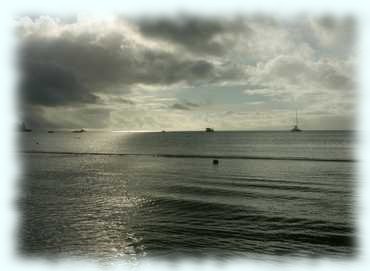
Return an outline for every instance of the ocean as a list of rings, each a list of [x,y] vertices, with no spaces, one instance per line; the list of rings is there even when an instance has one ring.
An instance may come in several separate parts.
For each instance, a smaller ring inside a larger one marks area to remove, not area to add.
[[[335,258],[352,257],[357,253],[356,236],[356,143],[354,131],[305,131],[301,133],[261,131],[218,131],[213,133],[199,132],[149,132],[145,133],[95,132],[78,133],[64,132],[49,133],[43,132],[20,133],[19,158],[23,168],[23,174],[19,183],[18,207],[21,219],[19,227],[19,250],[23,255],[47,257],[73,257],[92,258],[105,261],[140,259],[144,257],[157,257],[173,259],[177,257],[215,257],[219,258],[240,257],[323,257]],[[218,159],[219,163],[213,165],[213,159]]]

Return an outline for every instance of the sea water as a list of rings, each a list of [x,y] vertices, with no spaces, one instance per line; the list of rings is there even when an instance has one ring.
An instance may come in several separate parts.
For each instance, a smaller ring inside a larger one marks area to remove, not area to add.
[[[82,133],[60,132],[52,133],[38,132],[20,133],[19,158],[24,171],[20,183],[18,205],[21,219],[19,229],[19,249],[22,254],[46,257],[87,257],[105,260],[150,257],[257,257],[261,256],[318,257],[350,257],[356,254],[356,162],[354,133],[346,131],[306,131],[301,133],[281,132],[201,132],[172,132],[132,133],[90,132]],[[213,159],[219,159],[219,165],[212,164]]]

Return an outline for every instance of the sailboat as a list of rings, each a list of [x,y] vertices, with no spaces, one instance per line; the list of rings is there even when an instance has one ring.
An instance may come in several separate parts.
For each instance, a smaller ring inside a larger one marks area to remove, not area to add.
[[[23,123],[19,126],[18,130],[19,128],[19,131],[24,132],[32,132],[32,129],[27,128],[24,122],[21,122]]]
[[[298,126],[298,119],[297,108],[296,110],[296,122],[294,126],[291,130],[291,132],[302,132],[302,131]]]

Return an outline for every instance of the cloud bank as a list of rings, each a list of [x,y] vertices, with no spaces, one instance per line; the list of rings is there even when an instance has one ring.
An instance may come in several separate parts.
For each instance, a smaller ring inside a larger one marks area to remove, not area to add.
[[[19,41],[18,65],[21,77],[19,85],[20,109],[23,119],[33,128],[81,128],[137,130],[188,129],[195,130],[211,126],[217,129],[285,129],[291,126],[293,118],[292,110],[299,108],[303,126],[309,129],[352,129],[355,112],[355,24],[352,18],[320,17],[298,17],[287,20],[266,16],[240,16],[198,17],[188,15],[128,18],[121,16],[107,17],[79,16],[69,19],[47,16],[23,16],[16,19],[16,31]]]

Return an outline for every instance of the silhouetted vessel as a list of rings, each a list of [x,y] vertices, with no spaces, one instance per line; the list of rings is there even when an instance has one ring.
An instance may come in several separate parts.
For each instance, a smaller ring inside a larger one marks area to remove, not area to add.
[[[296,111],[296,122],[294,126],[291,130],[291,132],[302,132],[302,131],[298,126],[298,118],[297,109]]]
[[[295,126],[291,129],[291,132],[302,132],[302,131],[297,125],[293,125]]]
[[[210,128],[206,128],[205,131],[206,132],[214,132],[214,129]]]
[[[56,131],[50,130],[48,130],[48,133],[54,133]]]
[[[19,131],[24,132],[32,132],[32,129],[27,128],[24,122],[23,121],[20,127],[19,126]]]
[[[77,130],[71,131],[74,133],[82,133],[87,131],[83,129],[79,129],[81,130]]]

